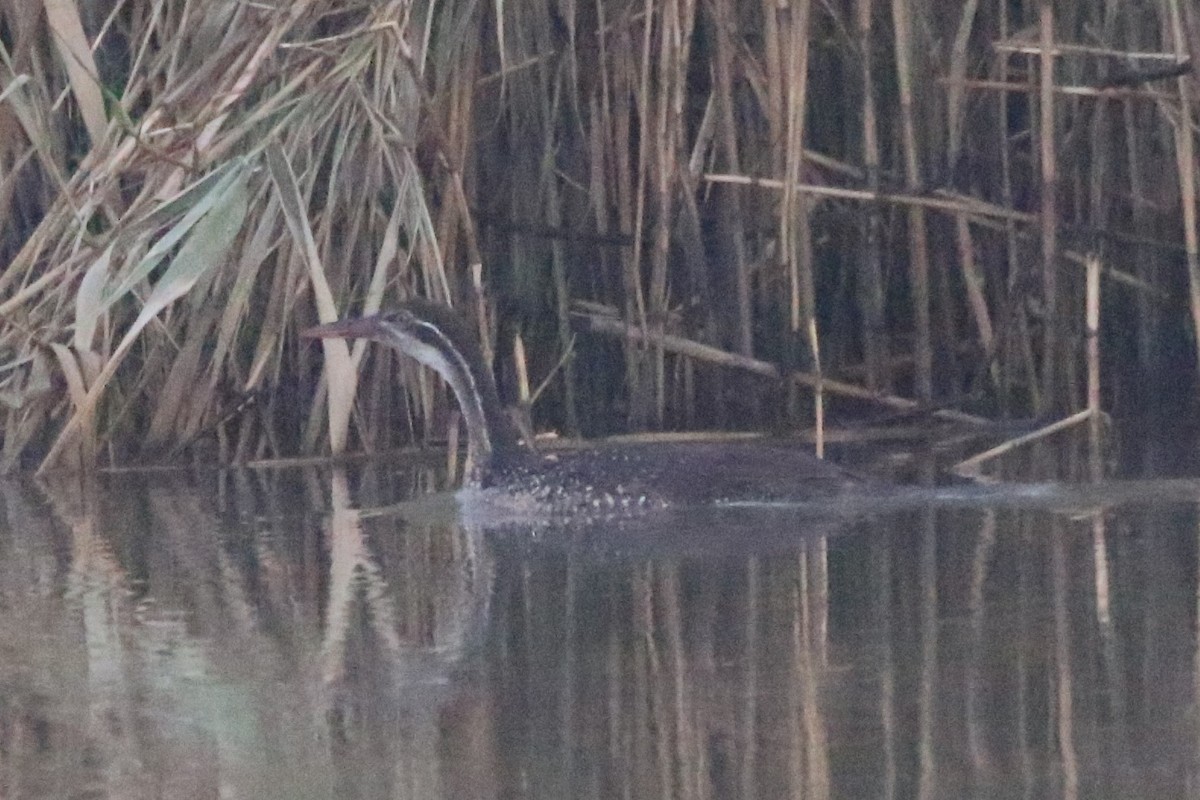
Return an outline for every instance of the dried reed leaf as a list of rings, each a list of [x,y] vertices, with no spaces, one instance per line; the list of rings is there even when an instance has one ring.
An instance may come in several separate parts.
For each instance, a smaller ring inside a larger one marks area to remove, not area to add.
[[[9,105],[38,156],[39,162],[48,175],[52,178],[65,194],[66,182],[61,172],[54,142],[55,138],[51,133],[35,100],[29,94],[34,94],[33,89],[27,82],[13,83],[6,88],[5,95]],[[23,91],[11,91],[18,88]]]
[[[0,453],[0,473],[7,472],[17,464],[27,444],[37,431],[41,420],[41,407],[53,406],[58,399],[53,392],[53,388],[48,360],[43,349],[37,348],[28,359],[21,359],[17,365],[8,365],[3,369],[29,362],[28,374],[21,381],[20,370],[13,374],[16,381],[5,381],[5,388],[0,389],[0,405],[7,407],[8,411],[4,424],[3,449]],[[15,388],[10,387],[12,383],[18,384]]]
[[[109,270],[115,243],[107,248],[86,271],[75,296],[75,314],[74,345],[77,351],[91,350],[98,319],[106,307],[103,301],[103,293],[109,278]]]
[[[257,220],[255,230],[248,238],[248,243],[243,247],[237,270],[237,276],[225,299],[222,318],[218,324],[217,339],[210,362],[211,368],[210,384],[215,385],[230,353],[248,306],[260,268],[271,250],[272,241],[275,237],[279,213],[278,197],[272,196],[266,209]]]
[[[230,171],[230,179],[222,182],[201,200],[207,211],[187,227],[193,229],[162,277],[156,284],[144,306],[61,432],[38,471],[43,471],[55,464],[63,449],[93,412],[100,397],[120,364],[144,328],[161,311],[192,288],[200,277],[224,260],[244,222],[248,201],[246,164],[242,162],[239,169]]]
[[[26,74],[21,74],[15,76],[0,93],[0,103],[5,101],[10,93],[26,85],[30,80],[30,76]]]
[[[203,219],[220,203],[229,201],[231,187],[239,185],[243,194],[246,164],[245,160],[236,160],[220,168],[221,177],[212,183],[206,183],[207,191],[200,195],[180,220],[154,243],[142,259],[124,270],[101,292],[101,311],[105,310],[128,293],[143,280],[149,276],[167,254]],[[178,275],[181,268],[174,265],[166,273]],[[184,195],[192,196],[185,190]]]
[[[78,419],[76,426],[82,433],[80,444],[82,448],[81,457],[86,458],[85,454],[95,452],[96,442],[96,433],[93,421],[93,407],[88,405],[88,385],[74,355],[68,347],[59,343],[51,343],[50,347],[58,362],[60,370],[66,379],[71,405],[75,410],[72,420]]]
[[[187,338],[174,361],[160,391],[156,393],[156,404],[146,438],[150,445],[159,445],[167,441],[174,431],[177,420],[185,419],[190,408],[208,408],[212,399],[213,387],[204,385],[198,378],[203,369],[202,363],[209,334],[216,320],[217,310],[212,304],[204,304],[198,312],[187,316]],[[198,423],[199,415],[192,416]]]
[[[277,188],[285,219],[295,241],[306,260],[319,319],[323,324],[337,320],[337,311],[305,211],[305,207],[294,174],[281,146],[273,141],[266,149],[266,159],[271,176]],[[322,339],[329,389],[328,393],[330,444],[333,454],[340,454],[345,448],[356,389],[356,363],[352,361],[348,345],[343,339]]]
[[[33,400],[43,396],[52,389],[48,365],[41,350],[35,350],[31,355],[0,367],[0,374],[10,371],[14,374],[0,385],[0,405],[15,410],[25,407]],[[16,369],[27,364],[29,368],[27,376],[22,380],[22,372]]]
[[[103,142],[107,124],[98,72],[89,43],[84,33],[77,5],[71,0],[44,0],[47,21],[53,34],[54,41],[67,72],[71,87],[93,145]]]
[[[74,355],[69,348],[59,343],[51,343],[50,347],[58,362],[61,371],[67,383],[68,393],[73,406],[77,408],[83,407],[87,394],[87,384]]]
[[[156,284],[134,326],[144,325],[170,303],[187,293],[201,277],[223,262],[235,238],[242,228],[248,205],[248,171],[243,163],[243,169],[231,173],[231,181],[219,192],[214,188],[210,212],[201,217],[162,277]]]

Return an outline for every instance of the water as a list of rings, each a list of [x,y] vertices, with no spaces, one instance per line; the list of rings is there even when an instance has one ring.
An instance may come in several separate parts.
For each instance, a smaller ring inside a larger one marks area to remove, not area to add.
[[[1074,498],[1071,513],[999,504],[801,517],[749,509],[671,516],[654,525],[605,529],[484,532],[464,529],[443,500],[393,506],[437,482],[420,469],[369,468],[347,476],[325,470],[234,472],[191,479],[169,474],[104,479],[89,485],[0,483],[0,798],[907,798],[1176,797],[1200,795],[1197,512],[1175,485],[1158,497],[1151,486],[1097,515]]]

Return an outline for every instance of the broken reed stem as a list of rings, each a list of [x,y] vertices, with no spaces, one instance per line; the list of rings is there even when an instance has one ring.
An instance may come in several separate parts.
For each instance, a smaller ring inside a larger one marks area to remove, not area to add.
[[[1055,95],[1078,97],[1113,98],[1131,98],[1135,97],[1150,100],[1161,100],[1161,94],[1149,90],[1127,87],[1102,87],[1071,85],[1056,85],[1052,90]],[[1025,84],[1006,81],[940,78],[936,81],[941,85],[979,91],[994,91],[1002,94],[1013,93],[1028,93],[1029,86]]]
[[[900,411],[918,411],[927,407],[917,401],[893,395],[889,395],[844,382],[800,371],[794,371],[784,375],[775,364],[733,353],[683,337],[667,334],[652,334],[657,340],[655,344],[664,350],[715,365],[740,369],[774,380],[786,379],[814,389],[819,388],[829,393],[871,402]],[[572,319],[584,332],[599,333],[639,342],[646,335],[639,327],[615,318],[573,311]],[[936,418],[976,425],[990,425],[990,420],[953,409],[932,409],[928,412]]]
[[[959,462],[952,467],[951,471],[962,476],[976,478],[980,477],[978,471],[980,466],[987,461],[1009,452],[1023,445],[1049,436],[1088,420],[1092,414],[1091,409],[1085,409],[1074,414],[1031,432],[1006,441],[983,452]]]
[[[859,201],[875,204],[885,203],[901,206],[918,206],[955,215],[967,215],[972,224],[1009,232],[1014,240],[1030,235],[1015,228],[1016,223],[1036,224],[1040,219],[1039,215],[961,195],[942,189],[934,190],[934,196],[885,192],[869,189],[856,189],[810,184],[799,184],[793,188],[798,193],[827,198]],[[1110,279],[1161,302],[1169,301],[1170,294],[1125,271],[1106,265],[1102,273]],[[700,177],[707,182],[755,186],[773,190],[782,190],[786,184],[783,180],[731,174],[706,173]],[[1058,254],[1063,261],[1085,268],[1087,261],[1086,254],[1070,250],[1063,250]],[[1116,235],[1116,240],[1136,245],[1153,245],[1159,243],[1149,240],[1138,240]],[[1015,264],[1010,264],[1009,276],[1018,274]],[[1010,253],[1015,253],[1016,243],[1009,246]]]
[[[518,400],[523,407],[527,407],[531,402],[531,395],[525,347],[522,335],[518,332],[514,334],[513,345],[513,356],[514,366],[517,378]]]

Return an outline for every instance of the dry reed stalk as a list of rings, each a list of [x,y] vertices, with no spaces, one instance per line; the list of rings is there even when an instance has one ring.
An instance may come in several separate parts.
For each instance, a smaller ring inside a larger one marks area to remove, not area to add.
[[[993,357],[995,350],[995,339],[987,300],[984,274],[975,256],[975,247],[968,220],[960,214],[955,221],[956,238],[965,291],[967,295],[967,303],[975,324],[984,359],[988,364],[988,373],[995,385],[1000,385],[999,366]]]
[[[1173,52],[1126,50],[1075,44],[1056,43],[1047,51],[1040,39],[1036,40],[1002,40],[993,42],[991,46],[995,51],[1040,56],[1044,51],[1055,57],[1067,55],[1089,55],[1134,60],[1156,60],[1178,62],[1178,54]]]
[[[1102,458],[1102,415],[1100,389],[1100,372],[1101,368],[1099,336],[1100,304],[1100,259],[1094,256],[1090,261],[1086,277],[1085,326],[1087,369],[1087,407],[1090,413],[1089,424],[1089,437],[1090,441],[1089,458],[1090,473],[1093,481],[1098,481],[1103,477]]]
[[[994,350],[994,337],[987,303],[984,277],[975,258],[975,249],[968,220],[965,215],[957,214],[954,220],[960,267],[967,296],[967,304],[975,323],[985,359],[989,364],[989,374],[994,384],[999,384],[999,366],[991,357]],[[962,157],[962,128],[966,113],[966,95],[959,83],[968,72],[967,47],[978,9],[978,0],[969,0],[963,7],[952,49],[949,73],[953,81],[947,99],[947,118],[949,130],[949,163],[957,164]]]
[[[563,393],[562,399],[564,427],[569,435],[578,435],[580,429],[576,395],[575,361],[571,354],[570,301],[571,293],[568,285],[566,256],[560,241],[551,241],[551,268],[554,291],[554,307],[556,316],[559,348],[563,355],[560,361]],[[562,212],[556,178],[551,171],[545,184],[548,221],[555,225],[562,224]],[[524,399],[528,399],[528,386],[526,373],[525,395]],[[549,161],[553,154],[547,151],[545,160]],[[548,137],[548,141],[553,141],[552,137]]]
[[[461,270],[497,260],[504,239],[477,240],[471,203],[502,219],[493,198],[539,214],[558,209],[550,250],[561,348],[569,294],[598,295],[651,333],[665,331],[667,311],[684,301],[710,342],[720,327],[704,282],[728,268],[731,347],[749,352],[752,328],[783,308],[774,293],[788,280],[788,328],[803,329],[814,354],[817,331],[805,323],[812,286],[848,285],[833,262],[811,259],[804,241],[839,233],[837,214],[808,215],[801,208],[819,197],[854,200],[864,249],[858,294],[822,294],[822,318],[859,318],[870,383],[887,386],[886,284],[881,260],[894,235],[880,224],[883,204],[900,204],[907,224],[914,310],[900,312],[920,333],[922,312],[938,311],[939,331],[965,308],[980,339],[1002,352],[1002,386],[1028,384],[1001,406],[1046,405],[1047,374],[1063,389],[1080,369],[1061,342],[1045,346],[1078,282],[1070,265],[1087,262],[1062,244],[1092,227],[1133,255],[1140,280],[1109,259],[1100,276],[1136,288],[1143,320],[1165,292],[1144,275],[1149,239],[1177,246],[1188,257],[1192,325],[1200,325],[1194,212],[1194,196],[1194,83],[1177,70],[1190,6],[1140,1],[1119,13],[1149,46],[1117,48],[1106,27],[1085,47],[1081,18],[1064,15],[1049,36],[1046,4],[960,3],[943,82],[916,86],[910,3],[891,2],[902,113],[894,130],[878,120],[878,52],[872,44],[872,0],[856,0],[856,42],[862,78],[862,142],[830,135],[825,113],[853,121],[853,98],[833,97],[824,72],[797,83],[801,47],[845,73],[850,48],[823,36],[825,15],[799,25],[805,6],[706,4],[699,27],[690,2],[579,5],[555,19],[539,7],[443,8],[435,20],[416,23],[401,0],[350,10],[329,0],[305,0],[278,11],[246,3],[167,4],[130,0],[95,30],[52,45],[15,0],[0,0],[0,23],[13,33],[0,76],[0,218],[15,221],[0,238],[0,391],[5,461],[10,464],[74,413],[68,395],[53,395],[51,378],[73,368],[86,397],[138,314],[155,269],[136,271],[156,248],[174,253],[164,238],[211,191],[222,164],[248,155],[250,203],[229,259],[145,325],[90,423],[97,452],[124,438],[108,458],[128,459],[139,441],[162,450],[213,429],[225,452],[241,459],[321,442],[325,429],[324,392],[308,416],[288,399],[298,375],[307,398],[323,362],[315,348],[295,348],[294,327],[312,321],[313,274],[320,273],[338,306],[369,309],[377,299],[415,292],[453,301],[465,284]],[[1091,143],[1062,167],[1072,187],[1049,215],[1044,196],[1058,191],[1042,171],[1043,203],[1029,199],[1046,146],[1058,146],[1052,115],[1029,140],[1000,105],[999,181],[967,109],[967,93],[983,88],[1052,113],[1051,96],[1155,98],[1162,114],[1125,112],[1131,203],[1101,178],[1106,165],[1099,107]],[[404,433],[385,429],[400,405],[405,419],[432,414],[442,397],[426,390],[389,391],[392,361],[383,358],[348,418],[349,437],[378,442]],[[633,419],[665,414],[668,395],[688,407],[690,363],[679,362],[670,381],[661,354],[652,360],[626,336],[626,375]],[[937,302],[917,298],[924,223],[913,224],[913,207],[938,209],[953,216],[965,285],[939,281]],[[1000,185],[995,204],[920,185],[913,128],[968,158],[979,192]],[[1062,271],[1041,342],[1030,342],[1020,262],[1032,236],[1041,237],[1043,294],[1049,265]],[[98,316],[86,349],[70,346],[83,276],[100,274],[105,252],[123,294]],[[1165,167],[1164,157],[1129,140],[1161,137],[1174,114],[1160,82],[1173,77],[1188,106],[1174,134],[1180,195],[1167,197],[1144,181]],[[1167,64],[1131,73],[1144,79],[1085,85],[1074,65],[1096,56]],[[130,45],[106,120],[86,88],[122,36]],[[973,81],[969,67],[983,56],[975,29],[999,13],[998,80]],[[277,142],[292,171],[298,201],[282,207],[279,188],[259,166],[265,142]],[[1006,57],[1038,54],[1043,66],[1026,98],[1013,95]],[[512,193],[493,192],[489,124],[513,156]],[[592,231],[632,245],[577,264],[574,246]],[[854,349],[835,326],[821,333],[820,372]],[[855,188],[800,183],[797,167],[813,164]],[[237,398],[286,385],[247,415],[227,416]],[[888,152],[902,156],[903,193],[880,191],[902,180],[880,170]],[[1020,13],[1019,27],[1039,18],[1039,34],[1010,39],[1007,14]],[[1007,236],[1006,266],[989,261],[992,228]],[[946,119],[915,120],[912,109],[943,103]],[[790,224],[788,249],[772,251],[771,233]],[[744,185],[781,189],[782,204],[746,191]],[[1171,32],[1171,53],[1148,53],[1162,30]],[[1152,225],[1168,230],[1182,209],[1182,234],[1155,237]],[[819,139],[828,153],[795,150],[802,138]],[[36,4],[58,14],[80,11],[62,0]],[[801,118],[818,106],[823,114],[804,137]],[[731,255],[727,262],[709,256],[715,240]],[[1119,230],[1131,206],[1136,236]],[[712,47],[692,53],[697,29]],[[756,317],[750,281],[764,300]],[[66,359],[42,345],[66,345]],[[1146,326],[1143,351],[1156,346]],[[755,265],[786,264],[784,274]],[[431,215],[425,196],[441,201]],[[1054,59],[1064,59],[1057,86]]]
[[[244,221],[248,203],[247,171],[245,162],[231,166],[191,212],[166,238],[151,249],[134,274],[109,282],[109,258],[103,254],[83,278],[97,285],[96,293],[80,292],[76,312],[76,348],[90,354],[90,334],[96,324],[87,321],[104,313],[104,292],[119,296],[137,280],[146,276],[174,244],[183,240],[170,265],[157,282],[139,314],[87,388],[86,395],[75,403],[74,410],[43,460],[39,472],[55,467],[61,452],[81,435],[85,454],[95,455],[96,433],[91,424],[97,405],[118,368],[141,334],[160,312],[189,291],[211,270],[223,261]]]
[[[982,464],[996,457],[1012,451],[1018,447],[1041,440],[1049,436],[1089,420],[1092,414],[1091,409],[1085,409],[1031,432],[1004,442],[983,452],[959,462],[952,467],[951,471],[962,476],[979,478],[979,469]]]
[[[914,316],[914,351],[916,358],[915,393],[922,402],[931,403],[933,394],[930,310],[929,263],[924,211],[921,206],[913,204],[908,207],[909,262],[911,302]],[[922,184],[914,111],[912,47],[908,0],[891,0],[894,29],[896,66],[898,84],[905,180],[907,190],[915,193]]]
[[[809,184],[800,184],[794,187],[794,192],[827,198],[920,207],[968,217],[973,224],[1005,230],[1011,228],[1015,237],[1023,236],[1014,223],[1037,223],[1039,215],[980,200],[943,189],[935,190],[932,195],[894,193]],[[774,190],[783,190],[787,186],[783,180],[739,175],[707,173],[702,176],[706,182],[756,186]],[[1161,300],[1168,300],[1168,294],[1161,289],[1124,271],[1105,265],[1103,275]],[[1063,260],[1081,267],[1086,267],[1087,259],[1085,254],[1069,249],[1059,252]],[[1000,220],[1004,224],[999,226],[992,220]]]
[[[1017,370],[1024,366],[1025,382],[1030,389],[1034,408],[1038,406],[1037,382],[1031,361],[1021,358],[1030,350],[1028,326],[1024,305],[1019,299],[1018,287],[1021,274],[1018,256],[1018,236],[1015,221],[1007,218],[1003,223],[1006,261],[1005,306],[1006,312],[1000,319],[1001,342],[999,351],[1001,364],[1000,407],[1007,412],[1011,404],[1011,391],[1017,380]],[[1014,200],[1013,181],[1013,169],[1009,138],[1010,124],[1008,98],[1002,94],[998,96],[997,113],[1000,123],[997,132],[1000,167],[1001,201],[1004,206],[1011,208]],[[1008,8],[1002,4],[999,11],[1000,36],[1007,37],[1009,33]],[[1007,56],[1001,55],[997,62],[1000,80],[1007,80],[1009,68]]]
[[[919,653],[917,657],[919,674],[916,703],[918,777],[916,795],[923,798],[936,795],[936,783],[939,772],[935,743],[937,726],[937,713],[941,671],[939,667],[939,612],[938,537],[935,511],[927,508],[919,513],[919,529],[920,533],[917,583],[919,595],[918,606]]]
[[[101,90],[99,73],[88,41],[84,32],[77,5],[71,0],[44,0],[47,23],[52,32],[52,37],[68,75],[72,91],[90,138],[94,146],[102,143],[108,126]]]
[[[611,121],[605,130],[606,162],[612,166],[609,180],[616,188],[616,212],[618,230],[634,233],[630,251],[622,253],[620,276],[626,318],[636,319],[643,328],[647,326],[646,305],[640,263],[642,248],[642,182],[642,162],[633,163],[633,154],[627,144],[635,134],[636,124],[632,113],[636,104],[641,120],[646,120],[645,108],[641,104],[646,94],[638,89],[646,83],[636,81],[633,66],[638,63],[630,30],[621,25],[610,38],[602,4],[597,9],[599,25],[599,66],[601,73],[601,111],[604,119]],[[645,355],[643,349],[629,341],[624,350],[625,379],[630,393],[629,416],[631,422],[644,416],[645,390],[642,372]],[[643,15],[641,20],[649,35],[650,20]],[[646,141],[644,129],[637,131],[639,141]]]
[[[867,368],[867,387],[887,393],[891,388],[891,372],[888,366],[890,360],[885,317],[885,289],[882,265],[882,246],[883,224],[879,204],[869,203],[864,210],[862,260],[859,275],[863,322],[862,337],[864,358]],[[880,147],[875,96],[875,79],[872,34],[873,0],[856,0],[857,43],[861,77],[861,90],[863,98],[862,127],[863,160],[867,190],[874,195],[880,195]]]
[[[712,98],[715,106],[717,136],[728,169],[735,173],[741,172],[741,158],[738,147],[739,129],[734,115],[736,107],[734,89],[733,66],[738,57],[737,17],[733,3],[717,2],[710,5],[715,38],[715,85]],[[747,258],[742,195],[735,186],[728,189],[728,205],[721,218],[728,229],[729,243],[734,262],[735,312],[735,349],[743,355],[751,355],[753,351],[753,307],[749,258]],[[778,110],[774,103],[779,92],[778,61],[771,55],[777,46],[774,30],[775,20],[769,4],[763,7],[767,12],[764,18],[768,55],[766,60],[767,80],[772,101],[767,110],[768,125],[774,126],[779,118],[773,114]],[[771,155],[773,160],[779,156],[772,150]]]
[[[947,112],[949,163],[956,163],[961,153],[963,135],[962,128],[966,113],[965,77],[968,69],[968,44],[973,30],[978,9],[978,0],[968,0],[963,5],[953,42],[948,72],[943,84],[949,88],[946,101]]]
[[[1125,166],[1128,173],[1131,224],[1134,231],[1145,232],[1148,227],[1145,170],[1143,159],[1145,148],[1138,131],[1139,121],[1138,115],[1145,117],[1145,110],[1137,105],[1130,99],[1125,99],[1121,104],[1122,119],[1126,152],[1125,157]],[[1156,359],[1153,331],[1157,328],[1158,310],[1145,294],[1139,294],[1136,300],[1137,315],[1137,354],[1139,363],[1145,366],[1152,365]],[[1140,247],[1135,253],[1134,272],[1138,279],[1148,284],[1153,284],[1156,271],[1154,267],[1157,259],[1153,259]],[[1132,18],[1127,18],[1127,39],[1135,41],[1137,31]]]
[[[1024,212],[1008,211],[1004,206],[982,203],[954,192],[939,189],[933,193],[939,197],[958,201],[964,204],[959,213],[968,217],[973,224],[979,227],[1007,232],[1011,230],[1014,241],[1031,238],[1033,234],[1017,229],[1014,222],[1037,223],[1038,215]],[[1103,264],[1102,275],[1113,282],[1122,284],[1159,303],[1166,303],[1172,297],[1167,291],[1127,271]],[[1077,227],[1065,229],[1080,236],[1087,234],[1106,236],[1131,247],[1162,248],[1161,242],[1098,230],[1086,231]],[[1085,272],[1088,261],[1087,253],[1069,249],[1059,249],[1060,261],[1082,268]],[[1184,252],[1184,248],[1179,248],[1179,252]]]
[[[738,782],[740,796],[749,798],[758,797],[758,765],[759,717],[758,712],[760,680],[761,623],[763,615],[762,600],[763,567],[759,557],[752,555],[745,561],[745,603],[740,616],[742,623],[742,649],[740,663],[745,664],[745,672],[742,678],[743,691],[740,718],[738,722],[738,749],[741,755]]]
[[[361,259],[358,241],[384,239],[364,307],[378,307],[395,252],[400,219],[408,229],[408,241],[423,247],[421,202],[413,203],[412,183],[401,176],[414,165],[403,156],[336,159],[398,132],[387,114],[363,114],[363,103],[391,103],[397,96],[389,88],[408,80],[408,67],[393,62],[394,72],[375,82],[376,97],[342,93],[339,84],[370,65],[399,27],[362,17],[363,27],[323,41],[324,56],[303,40],[303,20],[316,4],[303,1],[276,15],[239,7],[233,17],[221,18],[223,6],[197,7],[195,23],[214,12],[219,24],[230,24],[223,53],[182,49],[165,55],[139,43],[137,66],[166,74],[148,80],[145,71],[131,75],[124,96],[135,103],[150,80],[164,86],[177,124],[169,127],[155,97],[137,125],[125,124],[112,141],[96,144],[84,159],[87,169],[63,184],[58,208],[90,209],[108,225],[95,244],[75,231],[76,218],[51,209],[0,277],[0,283],[21,287],[1,299],[7,319],[43,327],[50,306],[60,307],[81,275],[111,272],[101,315],[99,351],[113,370],[112,325],[120,332],[132,317],[126,296],[203,214],[217,180],[226,174],[204,159],[226,159],[256,131],[259,143],[279,134],[286,143],[298,131],[307,148],[284,147],[307,161],[323,158],[319,148],[335,154],[329,172],[335,184],[350,163],[360,172],[350,175],[357,197],[335,185],[327,197],[344,209],[342,236],[335,235],[329,216],[320,216],[307,235],[298,223],[313,201],[312,170],[296,184],[303,210],[290,201],[286,216],[293,231],[309,243],[301,248],[309,264],[317,251],[332,294],[351,292],[355,279],[342,263]],[[277,385],[283,378],[278,352],[295,305],[295,281],[273,266],[280,214],[276,198],[253,179],[253,204],[246,217],[247,245],[235,269],[216,268],[197,279],[195,292],[230,298],[217,316],[198,299],[179,305],[179,311],[142,324],[150,349],[145,364],[130,366],[132,395],[113,394],[122,405],[105,418],[103,437],[111,436],[142,396],[150,395],[148,440],[150,444],[192,439],[213,418],[222,383],[234,373],[246,392],[265,381]],[[398,200],[387,233],[372,216],[363,188],[379,184],[384,170],[392,170]],[[235,438],[242,457],[268,446],[286,448],[273,421],[262,427],[256,444],[253,421],[244,421]],[[266,90],[261,69],[267,54],[280,54],[278,63],[296,67],[279,86]],[[122,208],[110,187],[132,170],[141,192]],[[5,425],[5,452],[16,453],[46,416],[21,430]],[[259,301],[254,328],[261,337],[247,347],[244,323],[257,295],[268,297],[264,315]],[[172,188],[184,184],[184,167],[210,175],[172,197]],[[188,63],[202,53],[205,84],[201,93]],[[215,357],[201,369],[200,355],[215,338]],[[262,100],[247,114],[239,105],[249,93]],[[173,357],[159,342],[175,338],[183,345]],[[42,329],[47,340],[56,338],[55,323]],[[325,89],[338,97],[333,103],[320,102]],[[285,407],[273,402],[264,407],[269,415]],[[179,231],[175,239],[159,237],[162,231]],[[318,73],[325,54],[336,58]],[[303,84],[321,73],[324,84]],[[184,44],[193,25],[182,25]],[[117,253],[106,267],[103,252]],[[86,350],[90,334],[75,343]],[[85,292],[74,305],[87,308]],[[68,437],[79,423],[72,421],[65,430]],[[250,352],[248,365],[235,365]],[[175,154],[190,153],[191,164]],[[97,370],[94,379],[113,377]],[[96,329],[76,324],[76,332]],[[331,43],[346,47],[337,55]],[[295,40],[279,47],[289,33]],[[280,291],[263,292],[264,283]],[[264,278],[261,266],[272,263]]]
[[[1059,339],[1058,256],[1057,232],[1059,223],[1057,207],[1058,179],[1054,93],[1054,15],[1051,0],[1039,0],[1038,13],[1040,54],[1038,75],[1039,85],[1039,124],[1038,128],[1039,146],[1041,206],[1040,210],[1043,307],[1043,326],[1041,392],[1042,409],[1053,407],[1058,400]]]
[[[814,270],[812,249],[811,208],[806,198],[794,190],[801,181],[804,164],[804,137],[808,89],[808,50],[810,3],[806,0],[799,0],[777,19],[781,41],[786,37],[788,56],[784,66],[786,80],[785,105],[784,187],[780,211],[779,237],[781,254],[787,269],[789,284],[789,329],[793,341],[803,333],[816,375],[821,375],[820,347],[817,330]],[[824,448],[821,434],[824,424],[823,394],[818,383],[813,399],[817,438],[816,448],[818,456],[823,456]]]
[[[939,196],[947,193],[939,191],[932,195],[920,193],[873,192],[868,190],[802,183],[791,187],[792,191],[817,197],[894,204],[910,209],[933,209],[983,218],[1009,219],[1019,222],[1028,221],[1033,215],[1028,213],[957,195]],[[706,182],[754,186],[775,190],[785,190],[786,184],[784,180],[722,173],[707,173],[702,176]]]
[[[660,18],[657,93],[655,100],[656,141],[654,170],[656,179],[657,218],[655,222],[653,249],[651,256],[650,305],[656,329],[661,330],[668,311],[668,274],[670,241],[675,213],[677,191],[688,184],[682,179],[681,160],[686,152],[684,144],[686,120],[684,115],[685,95],[692,29],[695,23],[695,0],[665,0],[659,11]],[[655,350],[655,424],[661,428],[665,422],[665,365],[662,350]]]
[[[1075,97],[1090,97],[1103,99],[1136,98],[1155,100],[1160,99],[1160,94],[1152,91],[1122,87],[1104,87],[1061,85],[1055,85],[1052,90],[1055,95]],[[948,87],[960,87],[964,89],[1005,93],[1024,93],[1028,91],[1028,85],[1013,82],[980,80],[964,80],[960,81],[944,78],[939,79],[939,83]]]
[[[1195,117],[1192,106],[1192,96],[1187,75],[1178,78],[1179,119],[1173,126],[1184,233],[1187,255],[1190,304],[1197,358],[1200,363],[1200,233],[1198,233],[1195,140]],[[1183,25],[1182,13],[1178,0],[1168,0],[1169,22],[1172,44],[1178,60],[1185,60],[1188,47]]]
[[[307,269],[320,321],[325,324],[335,321],[339,316],[328,280],[305,209],[308,205],[307,199],[301,197],[299,185],[285,154],[278,144],[272,143],[266,150],[267,163],[280,197],[283,213],[293,238],[300,244],[298,251]],[[338,456],[345,448],[357,384],[357,371],[366,343],[363,339],[355,343],[353,357],[346,339],[321,339],[326,362],[329,439],[332,453]]]
[[[1069,607],[1070,582],[1066,564],[1066,533],[1061,520],[1054,520],[1052,524],[1051,551],[1054,633],[1054,683],[1056,688],[1053,714],[1057,741],[1058,756],[1061,764],[1063,797],[1079,798],[1080,764],[1074,735],[1075,723],[1073,696],[1074,675],[1072,667],[1071,640],[1072,636]]]
[[[840,381],[803,372],[796,371],[783,375],[775,364],[732,353],[682,337],[662,333],[658,343],[664,350],[716,365],[737,368],[775,380],[786,379],[814,389],[820,388],[823,392],[874,402],[886,407],[913,412],[927,407],[922,404],[906,398],[884,394]],[[620,337],[638,339],[646,335],[637,326],[612,318],[573,311],[573,319],[587,331]],[[929,412],[937,418],[967,422],[973,424],[988,424],[983,418],[950,409],[934,409]]]
[[[450,487],[456,485],[459,474],[460,438],[462,418],[459,409],[454,409],[449,415],[446,428],[447,432],[446,462],[447,482]]]

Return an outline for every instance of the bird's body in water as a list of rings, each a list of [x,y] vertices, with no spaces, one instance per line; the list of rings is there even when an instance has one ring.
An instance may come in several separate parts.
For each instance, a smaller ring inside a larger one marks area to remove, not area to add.
[[[822,501],[866,489],[863,478],[794,446],[740,442],[678,442],[611,445],[538,454],[521,442],[499,402],[495,384],[468,325],[448,307],[414,299],[393,310],[368,317],[344,320],[305,331],[306,336],[326,338],[365,338],[386,344],[436,370],[452,388],[467,425],[469,471],[459,498],[477,511],[494,508],[498,516],[540,516],[601,518],[631,516],[662,509],[750,502],[793,502]]]

